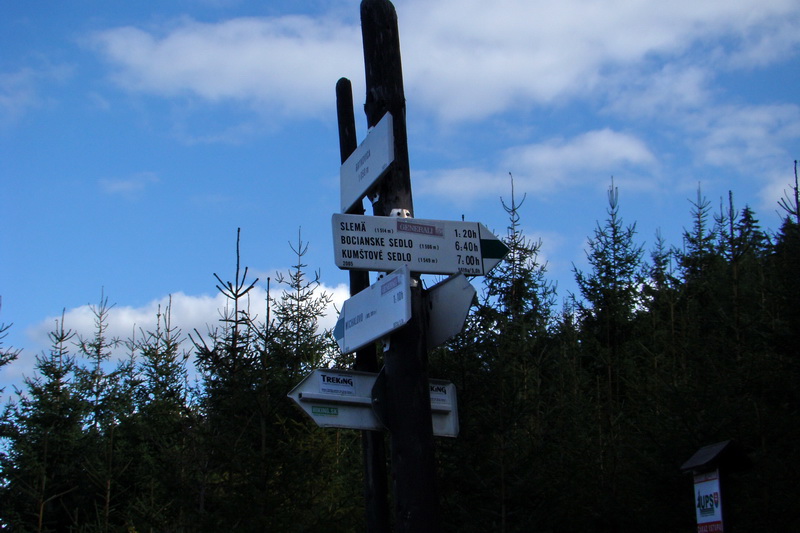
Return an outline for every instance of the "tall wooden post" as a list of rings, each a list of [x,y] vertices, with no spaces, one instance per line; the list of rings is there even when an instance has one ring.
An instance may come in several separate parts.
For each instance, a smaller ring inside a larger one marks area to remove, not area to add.
[[[395,526],[398,533],[421,533],[439,530],[438,494],[436,485],[434,445],[428,380],[426,334],[427,320],[424,313],[419,275],[412,273],[415,282],[411,292],[412,317],[407,325],[391,334],[388,347],[384,354],[385,389],[384,394],[384,419],[391,436],[392,473],[396,514]],[[413,216],[406,124],[405,102],[396,11],[389,0],[361,0],[361,17],[366,79],[366,97],[365,110],[369,127],[375,126],[387,111],[393,116],[394,162],[377,186],[377,200],[372,203],[375,216]]]
[[[383,433],[378,431],[362,431],[362,447],[364,467],[364,490],[368,533],[389,533],[388,482],[387,478],[385,444]],[[341,162],[344,163],[357,147],[357,141],[353,103],[352,87],[349,80],[342,78],[336,83],[336,96]],[[375,343],[371,343],[356,352],[355,370],[370,372],[379,372]],[[350,296],[352,296],[369,287],[369,271],[349,270]],[[347,214],[364,214],[363,202],[356,202]]]

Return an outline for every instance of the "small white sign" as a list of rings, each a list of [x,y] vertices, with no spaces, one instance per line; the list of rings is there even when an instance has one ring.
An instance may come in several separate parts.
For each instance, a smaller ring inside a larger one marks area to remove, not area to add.
[[[382,430],[383,426],[372,409],[371,393],[376,374],[370,373],[340,370],[317,369],[303,379],[288,395],[297,405],[321,427],[331,427],[368,430]]]
[[[340,167],[340,183],[341,210],[344,214],[357,202],[361,200],[387,169],[394,159],[393,119],[391,114],[386,113],[376,126],[369,131],[365,139]]]
[[[375,283],[344,302],[339,318],[334,328],[334,336],[343,354],[350,353],[369,343],[374,341],[405,325],[411,318],[410,277],[409,267],[405,265],[380,279]]]
[[[385,429],[373,408],[373,390],[379,374],[358,371],[331,369],[316,369],[309,374],[287,394],[319,427],[331,427],[373,431]],[[455,385],[445,380],[430,379],[429,384],[432,418],[433,434],[437,436],[457,437],[459,430],[457,402]]]
[[[430,400],[432,416],[433,432],[435,436],[457,437],[460,429],[459,424],[456,393],[456,388],[454,384],[448,381],[435,379],[429,379]]]

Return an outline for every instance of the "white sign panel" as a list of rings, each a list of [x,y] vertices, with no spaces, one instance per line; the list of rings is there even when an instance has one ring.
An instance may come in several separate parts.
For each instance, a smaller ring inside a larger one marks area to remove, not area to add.
[[[695,506],[698,529],[698,533],[723,533],[722,505],[718,471],[700,474],[694,476],[694,485],[696,497]]]
[[[331,427],[368,430],[382,430],[383,426],[376,416],[372,408],[371,390],[377,374],[363,372],[317,369],[303,379],[288,395],[308,415],[321,427]]]
[[[457,437],[459,430],[459,424],[456,393],[456,389],[454,384],[443,380],[429,379],[429,385],[433,430],[433,434],[437,436]]]
[[[393,217],[380,217],[360,215],[334,214],[332,219],[335,260],[336,265],[342,269],[382,271],[391,271],[403,265],[409,265],[411,272],[435,274],[449,274],[484,275],[501,261],[508,251],[507,247],[481,223],[446,221]]]
[[[364,430],[381,430],[385,428],[373,410],[372,390],[379,374],[346,370],[328,369],[316,369],[308,375],[287,395],[310,417],[320,426]],[[448,381],[431,379],[429,383],[432,418],[433,434],[437,436],[457,437],[459,430],[457,402],[455,385]]]
[[[426,291],[425,296],[428,306],[427,346],[430,350],[439,346],[462,331],[476,291],[463,274],[459,273],[435,285]]]
[[[394,160],[393,117],[387,112],[376,126],[370,130],[366,138],[341,166],[340,171],[341,210],[344,214],[357,202],[362,199]]]
[[[397,270],[385,276],[369,287],[344,302],[339,318],[334,328],[334,336],[343,354],[352,352],[363,346],[380,338],[406,324],[411,318],[410,277],[409,267],[405,265]]]

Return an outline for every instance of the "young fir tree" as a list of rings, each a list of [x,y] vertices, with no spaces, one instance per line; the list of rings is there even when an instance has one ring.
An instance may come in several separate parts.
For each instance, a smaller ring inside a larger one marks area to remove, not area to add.
[[[240,235],[237,231],[235,280],[226,282],[216,274],[217,288],[227,301],[221,320],[221,327],[210,329],[207,341],[199,335],[192,338],[195,344],[196,362],[202,381],[202,392],[198,402],[203,422],[199,428],[204,456],[198,458],[201,469],[198,473],[197,499],[198,503],[198,522],[203,529],[256,527],[251,523],[262,516],[259,508],[245,508],[246,502],[260,501],[262,497],[254,490],[255,478],[261,467],[256,468],[257,441],[253,436],[258,426],[253,407],[260,390],[258,366],[259,356],[255,344],[256,337],[250,325],[249,296],[258,280],[247,280],[248,268],[241,269],[239,247]]]
[[[686,365],[697,365],[698,356],[703,359],[708,353],[715,353],[719,351],[715,345],[720,339],[718,335],[710,336],[710,332],[719,331],[722,326],[720,312],[724,307],[720,298],[724,291],[727,266],[718,246],[720,225],[711,226],[711,210],[710,203],[702,194],[698,186],[696,201],[691,204],[692,227],[683,231],[683,248],[676,251],[678,270],[678,278],[681,285],[676,323],[678,333],[676,337],[676,348]],[[711,361],[701,366],[713,366],[717,363]],[[703,346],[700,354],[695,352],[698,346]]]
[[[541,244],[526,237],[520,226],[520,208],[525,198],[517,202],[512,181],[511,202],[502,204],[509,217],[508,233],[503,241],[510,250],[501,263],[485,276],[485,289],[464,333],[449,344],[449,351],[441,351],[432,358],[432,371],[454,379],[458,389],[459,412],[463,413],[458,443],[443,442],[441,456],[455,468],[443,477],[445,514],[455,515],[459,531],[517,531],[531,525],[536,513],[531,512],[543,502],[530,499],[526,487],[538,485],[537,471],[533,466],[546,434],[546,416],[550,407],[545,396],[546,380],[550,364],[548,334],[555,289],[545,278],[546,267],[537,260]],[[459,465],[470,464],[471,468],[463,469]]]
[[[331,296],[321,290],[319,271],[309,277],[304,259],[308,246],[298,233],[297,244],[290,246],[297,259],[287,275],[277,275],[277,282],[283,289],[274,304],[274,311],[266,328],[262,352],[268,385],[260,407],[268,421],[267,449],[270,456],[283,458],[282,469],[270,469],[267,494],[275,508],[284,510],[279,513],[273,508],[269,523],[271,530],[282,531],[343,531],[363,529],[362,471],[359,433],[351,430],[322,429],[315,426],[286,398],[286,394],[309,372],[315,368],[346,365],[339,355],[339,351],[330,331],[321,331],[319,322],[332,302]],[[290,510],[286,505],[287,495],[291,495],[293,506]]]
[[[112,361],[113,351],[124,344],[122,340],[108,337],[108,324],[112,307],[108,302],[108,298],[102,295],[99,304],[90,308],[94,316],[94,333],[89,339],[78,336],[78,358],[84,360],[86,364],[76,366],[76,388],[90,407],[84,421],[85,450],[80,460],[88,484],[84,494],[88,501],[81,509],[83,515],[78,519],[86,531],[107,531],[124,526],[124,521],[120,512],[123,491],[119,481],[132,462],[125,449],[126,442],[118,439],[118,430],[121,422],[130,416],[134,409],[133,397],[136,381],[133,377],[132,360]]]
[[[776,236],[769,262],[770,276],[773,281],[769,298],[775,305],[771,316],[771,320],[775,334],[773,341],[775,351],[785,358],[795,357],[797,348],[800,344],[800,308],[797,304],[798,295],[800,295],[800,278],[797,274],[800,263],[800,185],[798,181],[797,161],[794,161],[794,185],[778,203],[785,213],[781,225]]]
[[[798,162],[794,160],[794,183],[779,204],[783,211],[783,219],[766,262],[769,285],[767,300],[771,305],[768,317],[771,335],[770,343],[756,375],[760,377],[753,385],[753,390],[757,392],[761,409],[754,417],[759,421],[759,435],[752,454],[757,462],[752,472],[752,492],[743,496],[752,498],[755,510],[768,504],[772,508],[794,511],[776,513],[770,516],[770,529],[776,531],[791,531],[800,529],[800,515],[791,502],[795,498],[796,474],[788,465],[797,464],[800,459],[797,443],[800,438],[800,389],[796,386],[800,379],[800,361],[797,356],[800,343],[800,307],[797,302],[800,291],[800,277],[797,270],[800,265],[800,189],[798,185]],[[757,524],[758,515],[752,522]]]
[[[764,343],[767,327],[763,322],[766,290],[763,264],[769,247],[769,241],[759,227],[752,210],[746,208],[740,213],[734,208],[731,194],[726,208],[721,206],[714,218],[714,229],[707,230],[708,201],[701,201],[698,192],[698,202],[694,204],[693,216],[695,220],[692,230],[684,232],[685,249],[679,256],[682,283],[676,321],[679,332],[676,340],[686,378],[682,384],[682,408],[676,411],[676,416],[698,430],[694,438],[701,442],[717,438],[726,433],[725,428],[738,431],[748,395],[745,389],[750,378],[747,368]]]
[[[21,350],[13,348],[14,347],[5,346],[4,340],[8,334],[8,330],[11,328],[12,324],[0,323],[0,368],[16,360],[21,352]],[[2,309],[2,297],[0,297],[0,309]],[[4,391],[0,388],[0,393]]]
[[[596,491],[593,500],[598,506],[589,511],[597,516],[597,521],[612,527],[620,527],[625,517],[625,507],[631,503],[624,500],[629,497],[628,489],[622,481],[624,469],[630,466],[621,453],[626,433],[624,414],[630,394],[629,388],[637,371],[638,348],[633,337],[635,316],[642,303],[641,294],[644,268],[642,264],[643,248],[633,240],[636,233],[635,224],[625,227],[619,215],[618,190],[612,182],[608,194],[608,217],[602,226],[598,223],[593,236],[588,242],[587,258],[592,270],[587,274],[575,268],[574,272],[581,298],[575,300],[579,323],[581,348],[586,367],[594,381],[594,391],[586,397],[594,403],[588,407],[596,413],[594,427],[593,480],[587,483]]]
[[[171,303],[163,311],[159,305],[154,330],[143,331],[138,339],[128,339],[129,348],[136,356],[136,374],[137,384],[134,391],[135,412],[122,423],[119,434],[132,461],[124,476],[126,495],[124,514],[127,524],[139,531],[187,531],[196,506],[194,466],[196,440],[191,433],[199,421],[191,404],[186,365],[189,355],[181,346],[183,340],[180,330],[171,324]]]
[[[665,365],[669,368],[670,375],[677,377],[681,375],[680,368],[681,361],[675,348],[677,332],[676,327],[676,316],[680,287],[675,270],[675,250],[667,246],[660,230],[657,230],[654,248],[650,252],[651,262],[642,289],[642,304],[647,313],[641,313],[638,322],[641,329],[636,335],[642,338],[641,342],[645,351],[644,355],[655,370],[662,370]]]
[[[584,344],[592,353],[587,354],[594,360],[603,391],[604,401],[610,410],[624,398],[624,380],[627,364],[625,346],[630,339],[633,318],[642,301],[641,294],[643,279],[642,246],[635,243],[635,224],[625,227],[619,215],[618,192],[612,181],[608,194],[608,217],[603,226],[598,223],[593,236],[588,242],[587,258],[592,270],[587,274],[575,268],[574,272],[581,298],[575,302],[580,318]]]
[[[350,531],[357,527],[352,520],[359,520],[360,460],[357,434],[326,431],[313,426],[286,396],[305,372],[333,358],[331,333],[318,331],[318,322],[330,298],[320,291],[318,277],[307,279],[302,258],[308,247],[300,241],[295,249],[298,261],[289,276],[281,279],[287,286],[275,304],[274,316],[261,323],[251,311],[248,296],[256,284],[247,280],[247,269],[240,270],[237,240],[237,267],[233,283],[221,281],[218,287],[228,300],[228,310],[223,319],[223,329],[212,332],[210,341],[202,342],[195,338],[199,370],[204,378],[200,405],[202,412],[202,440],[206,455],[200,475],[200,525],[205,530],[307,531],[312,530]]]
[[[88,488],[82,463],[87,451],[83,430],[85,418],[91,408],[75,385],[76,362],[68,347],[75,333],[65,328],[63,317],[49,335],[51,343],[48,353],[36,357],[36,377],[24,379],[26,390],[17,390],[18,404],[10,404],[6,409],[3,431],[6,452],[0,456],[3,480],[0,484],[0,520],[14,531],[65,531],[80,524],[81,510],[85,505]]]
[[[726,351],[730,352],[735,359],[741,359],[744,353],[749,350],[763,351],[769,327],[763,320],[767,314],[767,292],[765,267],[771,244],[769,237],[762,230],[753,210],[747,205],[740,212],[734,208],[733,193],[729,191],[729,205],[724,215],[716,220],[726,227],[719,232],[720,238],[719,246],[720,252],[726,263],[726,289],[723,295],[726,311],[726,330],[721,333],[729,342]]]

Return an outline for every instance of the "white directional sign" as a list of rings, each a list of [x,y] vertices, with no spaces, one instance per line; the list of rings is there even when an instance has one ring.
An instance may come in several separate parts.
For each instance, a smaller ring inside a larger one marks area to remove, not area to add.
[[[462,331],[476,291],[463,274],[459,273],[448,278],[425,291],[425,298],[428,308],[427,348],[432,349],[439,346]]]
[[[344,302],[339,318],[334,328],[334,336],[343,354],[352,352],[365,345],[382,337],[407,323],[411,319],[410,274],[407,264],[385,276],[369,287]]]
[[[340,183],[341,209],[343,213],[348,211],[354,204],[362,199],[394,160],[393,117],[387,112],[376,126],[370,130],[365,139],[340,167]]]
[[[371,392],[377,374],[351,371],[317,369],[303,379],[288,395],[293,400],[321,427],[334,427],[367,430],[380,430],[384,427],[373,412]]]
[[[308,375],[286,395],[321,427],[332,427],[365,430],[383,430],[384,426],[373,409],[373,390],[379,374],[346,370],[326,369],[317,369]],[[459,431],[457,401],[455,384],[444,380],[430,379],[429,384],[433,432],[437,436],[456,437]]]
[[[429,384],[432,418],[433,434],[437,436],[457,437],[460,428],[458,414],[456,393],[456,389],[453,383],[443,380],[430,379]]]
[[[501,261],[508,251],[507,247],[482,224],[473,222],[444,221],[394,217],[379,217],[359,215],[334,214],[332,219],[335,262],[340,269],[391,271],[404,264],[409,265],[412,272],[436,274],[452,274],[460,272],[467,275],[484,275]]]

